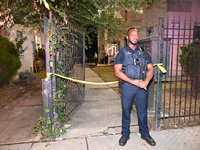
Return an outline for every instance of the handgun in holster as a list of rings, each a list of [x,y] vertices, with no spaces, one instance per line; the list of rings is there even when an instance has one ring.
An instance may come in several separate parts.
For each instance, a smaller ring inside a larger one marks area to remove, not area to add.
[[[144,64],[142,63],[138,64],[140,65],[140,73],[139,78],[144,81],[146,79],[147,67],[147,62],[146,60]]]

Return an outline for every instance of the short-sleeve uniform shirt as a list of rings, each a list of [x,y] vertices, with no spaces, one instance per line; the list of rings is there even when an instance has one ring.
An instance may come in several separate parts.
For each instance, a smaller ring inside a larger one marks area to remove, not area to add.
[[[115,65],[118,64],[124,64],[125,59],[124,52],[123,54],[122,49],[120,49],[116,54],[114,59],[114,63]],[[152,60],[150,55],[149,52],[148,53],[145,49],[144,54],[145,55],[147,62],[147,64],[152,64]],[[126,46],[125,49],[129,52],[133,54],[139,52],[137,51],[141,51],[140,50],[138,46],[135,50],[133,50],[128,46]]]

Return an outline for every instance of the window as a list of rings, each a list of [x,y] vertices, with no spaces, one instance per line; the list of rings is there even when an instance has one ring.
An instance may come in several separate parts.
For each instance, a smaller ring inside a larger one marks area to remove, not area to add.
[[[179,28],[180,26],[180,22],[171,22],[171,27],[174,28]]]
[[[33,54],[36,49],[36,45],[34,41],[31,41],[33,49]]]
[[[152,26],[151,28],[150,26],[150,28],[146,30],[146,37],[150,37],[154,31]]]
[[[194,31],[193,36],[194,40],[200,40],[200,26],[194,26]]]

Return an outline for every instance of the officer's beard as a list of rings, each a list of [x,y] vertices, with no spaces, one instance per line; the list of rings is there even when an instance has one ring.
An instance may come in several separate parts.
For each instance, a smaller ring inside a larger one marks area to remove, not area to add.
[[[137,45],[137,41],[136,43],[134,43],[129,40],[128,40],[130,44],[135,45]]]

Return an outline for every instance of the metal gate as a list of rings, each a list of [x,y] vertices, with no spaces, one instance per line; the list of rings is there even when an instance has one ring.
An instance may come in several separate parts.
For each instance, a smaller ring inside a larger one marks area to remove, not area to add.
[[[160,18],[159,21],[158,34],[156,63],[162,63],[168,72],[166,74],[162,74],[159,70],[155,69],[155,93],[154,95],[156,107],[156,127],[173,127],[182,126],[195,125],[200,123],[200,29],[200,20],[190,17],[171,17],[166,18]]]
[[[43,80],[43,102],[44,118],[49,117],[52,126],[56,126],[55,120],[60,120],[58,121],[62,123],[79,104],[83,102],[85,93],[85,88],[83,84],[72,81],[65,78],[67,77],[79,80],[85,80],[85,47],[84,49],[85,43],[85,34],[77,28],[76,28],[71,25],[57,19],[52,16],[51,20],[45,16],[44,21],[44,31],[46,39],[45,38],[46,60],[46,69],[48,73],[52,73],[48,81]]]

